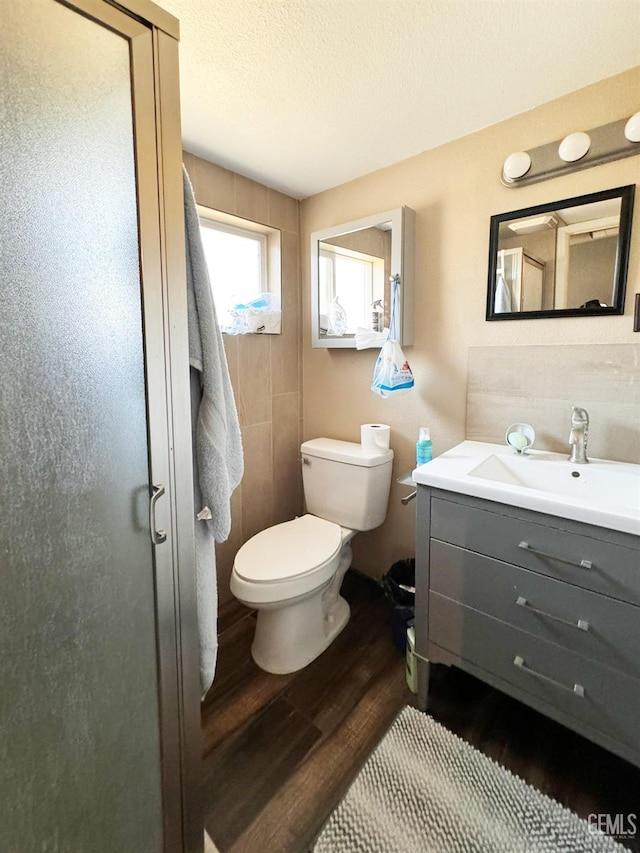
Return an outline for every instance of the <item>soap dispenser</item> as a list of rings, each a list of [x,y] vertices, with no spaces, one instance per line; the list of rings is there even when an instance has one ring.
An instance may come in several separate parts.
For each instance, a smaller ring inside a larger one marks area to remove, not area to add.
[[[432,444],[430,434],[430,428],[420,427],[419,432],[419,438],[416,444],[416,465],[419,466],[432,460],[433,456],[432,449]]]

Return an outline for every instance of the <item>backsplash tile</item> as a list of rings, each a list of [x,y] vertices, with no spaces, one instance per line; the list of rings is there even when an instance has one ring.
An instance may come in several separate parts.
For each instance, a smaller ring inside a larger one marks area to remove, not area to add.
[[[470,347],[468,355],[467,439],[503,443],[505,431],[511,423],[530,422],[536,431],[536,448],[569,453],[568,439],[570,428],[571,407],[575,405],[586,409],[590,417],[588,456],[640,464],[640,344],[587,344],[509,347]]]

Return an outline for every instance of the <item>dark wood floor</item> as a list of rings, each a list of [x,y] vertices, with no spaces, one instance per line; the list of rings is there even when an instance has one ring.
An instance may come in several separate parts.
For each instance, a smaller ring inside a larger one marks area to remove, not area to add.
[[[303,853],[378,741],[404,704],[416,704],[405,683],[404,656],[393,646],[390,607],[376,584],[349,571],[341,590],[353,608],[350,623],[324,654],[301,672],[284,676],[265,674],[253,662],[249,653],[256,619],[253,613],[234,601],[222,607],[220,616],[220,649],[216,680],[203,705],[206,828],[222,853]],[[542,791],[586,818],[590,814],[637,814],[640,823],[640,771],[534,711],[456,669],[432,667],[431,712],[444,725]],[[640,853],[640,838],[624,843]]]

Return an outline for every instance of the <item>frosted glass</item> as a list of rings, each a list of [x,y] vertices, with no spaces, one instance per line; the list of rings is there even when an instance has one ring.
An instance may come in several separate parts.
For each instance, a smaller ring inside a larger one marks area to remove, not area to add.
[[[162,846],[159,735],[153,565],[147,518],[149,478],[131,95],[129,45],[126,39],[52,0],[2,3],[2,50],[0,54],[0,387],[0,841],[3,852],[158,853]]]

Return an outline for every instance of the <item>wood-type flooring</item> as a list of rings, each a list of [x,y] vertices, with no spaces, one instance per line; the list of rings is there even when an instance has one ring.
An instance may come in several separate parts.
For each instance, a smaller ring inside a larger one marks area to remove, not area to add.
[[[393,645],[390,607],[377,584],[350,571],[341,590],[353,610],[350,622],[328,650],[305,669],[291,675],[270,675],[257,668],[250,654],[256,615],[235,601],[222,606],[219,621],[220,647],[216,679],[202,706],[205,827],[222,853],[303,853],[399,711],[416,700],[406,686],[404,655]],[[549,796],[586,818],[590,814],[637,815],[637,838],[619,839],[629,848],[640,853],[640,770],[515,700],[454,668],[432,667],[430,711],[442,724]]]

